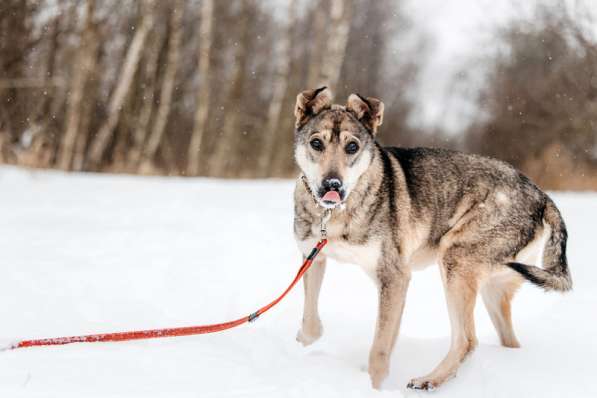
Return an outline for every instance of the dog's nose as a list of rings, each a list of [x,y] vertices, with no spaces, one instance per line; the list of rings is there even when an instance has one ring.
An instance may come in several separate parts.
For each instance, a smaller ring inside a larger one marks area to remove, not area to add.
[[[342,187],[342,182],[340,179],[336,178],[328,178],[324,180],[323,181],[323,187],[328,191],[334,190],[337,191]]]

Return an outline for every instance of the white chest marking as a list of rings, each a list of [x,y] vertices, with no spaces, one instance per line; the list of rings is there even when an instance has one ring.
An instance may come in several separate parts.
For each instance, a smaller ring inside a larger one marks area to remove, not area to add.
[[[359,265],[372,279],[377,280],[376,271],[381,252],[381,241],[371,241],[364,245],[358,245],[350,244],[344,241],[335,240],[331,240],[323,250],[323,253],[330,258],[342,262]],[[309,252],[313,242],[312,240],[298,242],[303,253]]]

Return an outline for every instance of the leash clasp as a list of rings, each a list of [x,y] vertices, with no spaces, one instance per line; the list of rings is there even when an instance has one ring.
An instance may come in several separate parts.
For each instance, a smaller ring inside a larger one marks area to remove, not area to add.
[[[332,209],[327,208],[329,209],[325,209],[322,217],[320,231],[322,240],[327,238],[327,223],[331,217],[332,211]]]
[[[320,231],[321,239],[323,240],[327,238],[327,223],[331,217],[333,208],[325,208],[323,213],[321,222],[320,227]],[[320,207],[322,206],[318,201],[315,195],[311,189],[308,183],[306,176],[303,173],[300,177],[304,185],[306,190],[311,196],[314,202],[315,206]]]

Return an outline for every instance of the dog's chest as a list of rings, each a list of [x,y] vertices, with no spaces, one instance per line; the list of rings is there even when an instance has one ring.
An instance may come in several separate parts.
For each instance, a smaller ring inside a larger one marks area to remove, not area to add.
[[[353,244],[341,239],[331,239],[324,250],[326,255],[331,258],[338,261],[348,263],[355,264],[361,267],[367,274],[373,278],[375,278],[378,263],[381,253],[381,241],[373,241],[373,240],[361,245],[357,244]]]
[[[329,258],[345,263],[355,264],[362,268],[364,272],[375,280],[377,267],[381,253],[381,242],[377,240],[371,240],[364,244],[355,244],[345,241],[347,240],[330,238],[322,253]],[[313,247],[314,241],[308,240],[299,243],[304,252],[308,252],[310,247]]]
[[[330,220],[326,226],[327,232],[328,242],[322,252],[327,257],[340,262],[345,263],[356,264],[375,280],[376,278],[376,271],[381,254],[382,249],[381,240],[373,238],[363,239],[367,232],[359,223],[355,223],[355,219],[349,220],[342,218]],[[305,240],[297,239],[301,251],[306,255],[310,252],[318,239],[312,237]],[[310,228],[312,236],[320,236],[321,230],[321,224],[312,224]],[[364,239],[365,243],[361,243]]]

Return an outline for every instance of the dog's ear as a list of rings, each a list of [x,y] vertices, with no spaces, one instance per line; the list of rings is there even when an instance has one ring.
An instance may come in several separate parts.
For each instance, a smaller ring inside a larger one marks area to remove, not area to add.
[[[349,111],[374,134],[376,134],[378,126],[382,125],[383,120],[384,104],[378,99],[371,97],[365,98],[358,94],[351,94],[348,98],[346,109]]]
[[[326,87],[321,87],[316,89],[304,91],[298,94],[294,112],[296,119],[296,127],[302,126],[308,118],[316,115],[323,110],[331,107],[332,99],[331,91]]]

